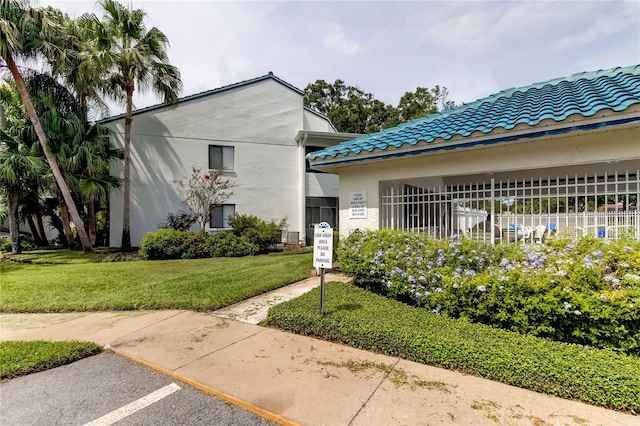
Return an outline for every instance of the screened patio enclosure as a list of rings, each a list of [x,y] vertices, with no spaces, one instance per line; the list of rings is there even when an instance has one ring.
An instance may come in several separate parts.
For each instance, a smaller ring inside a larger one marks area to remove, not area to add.
[[[527,176],[508,174],[441,178],[437,185],[432,178],[379,182],[379,213],[380,227],[424,233],[437,238],[452,238],[463,237],[477,239],[490,243],[518,241],[541,243],[551,235],[570,236],[592,235],[599,238],[619,238],[625,235],[640,240],[640,215],[638,209],[638,201],[640,194],[640,170],[609,171],[600,169],[589,173],[560,174],[554,169],[555,174],[529,172]]]

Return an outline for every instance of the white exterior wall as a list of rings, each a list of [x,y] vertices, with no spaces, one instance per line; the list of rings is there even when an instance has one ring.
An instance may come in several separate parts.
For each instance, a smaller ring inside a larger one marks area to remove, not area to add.
[[[234,146],[235,170],[224,174],[237,184],[233,195],[225,204],[235,204],[237,213],[255,215],[265,220],[286,218],[291,231],[303,232],[304,220],[300,215],[299,201],[305,179],[299,177],[304,171],[304,162],[300,165],[300,152],[295,140],[296,133],[304,127],[303,96],[273,80],[269,79],[179,104],[134,115],[132,135],[131,228],[131,244],[137,247],[145,233],[157,230],[157,225],[166,219],[168,213],[183,209],[182,200],[174,182],[191,174],[192,167],[201,168],[204,175],[208,169],[208,145]],[[110,207],[111,211],[110,246],[121,246],[123,193],[111,194]],[[115,144],[123,147],[124,119],[106,124],[115,130]],[[122,177],[122,167],[120,163],[113,168],[113,173]]]
[[[304,126],[302,130],[310,130],[328,132],[334,132],[336,131],[329,121],[310,111],[304,109],[303,114],[303,122]]]
[[[319,173],[305,173],[305,180],[306,196],[311,197],[339,197],[339,182],[338,175]]]
[[[617,169],[615,164],[621,161],[640,163],[640,126],[618,130],[614,129],[569,135],[454,151],[450,151],[378,161],[365,164],[339,167],[340,185],[340,232],[342,238],[357,229],[379,229],[378,205],[379,201],[379,181],[404,181],[414,179],[416,183],[432,186],[444,183],[442,177],[479,175],[489,179],[492,174],[507,172],[527,171],[527,175],[536,174],[538,170],[557,167],[569,170],[573,173],[580,169],[584,170],[590,164],[609,163],[608,171]],[[349,219],[349,200],[350,192],[367,191],[367,219]]]

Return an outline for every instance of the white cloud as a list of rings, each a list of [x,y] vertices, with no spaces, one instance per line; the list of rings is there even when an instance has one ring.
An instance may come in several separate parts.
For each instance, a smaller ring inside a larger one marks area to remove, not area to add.
[[[578,24],[574,26],[575,30],[568,34],[564,34],[553,43],[551,47],[560,50],[565,50],[585,46],[598,41],[623,32],[630,28],[636,29],[636,40],[640,40],[640,27],[638,27],[638,20],[640,17],[640,2],[610,3],[604,5],[600,3],[596,3],[590,4],[593,8],[582,8],[575,11],[573,18]],[[567,21],[567,25],[572,24]]]
[[[356,42],[348,39],[343,29],[338,24],[328,24],[328,30],[329,34],[325,37],[325,46],[339,56],[351,56],[355,54],[360,50],[360,45]]]

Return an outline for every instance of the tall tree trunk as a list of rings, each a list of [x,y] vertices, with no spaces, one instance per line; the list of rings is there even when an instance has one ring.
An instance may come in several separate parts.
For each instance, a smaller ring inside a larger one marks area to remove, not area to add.
[[[67,206],[63,198],[61,198],[59,193],[58,199],[60,216],[63,226],[64,234],[70,248],[76,248],[75,239],[71,226],[70,227],[69,212]]]
[[[126,87],[126,107],[124,133],[124,180],[123,203],[123,223],[121,249],[123,251],[131,251],[130,219],[131,179],[131,128],[133,119],[132,116],[132,99],[134,88],[132,84]]]
[[[30,98],[24,80],[13,59],[12,55],[9,52],[4,59],[15,81],[19,93],[21,97],[26,111],[34,127],[46,158],[49,164],[55,179],[71,214],[72,220],[76,225],[82,246],[85,253],[94,252],[90,243],[83,223],[65,180],[50,148],[45,134]]]
[[[18,212],[19,196],[17,192],[11,192],[8,197],[8,215],[9,229],[11,241],[11,246],[12,254],[21,254],[22,252],[20,243],[19,226],[17,218],[18,218]]]
[[[87,211],[88,235],[92,246],[95,246],[97,237],[97,224],[96,217],[95,200],[93,195],[89,195],[86,201]]]
[[[46,246],[50,245],[49,244],[43,221],[42,215],[40,211],[39,211],[35,213],[36,219],[36,223],[39,234],[40,235],[42,240],[44,241]]]
[[[42,237],[33,218],[33,215],[28,215],[27,217],[27,221],[32,234],[33,235],[35,244],[39,247],[43,247],[47,245],[45,239],[44,241]]]

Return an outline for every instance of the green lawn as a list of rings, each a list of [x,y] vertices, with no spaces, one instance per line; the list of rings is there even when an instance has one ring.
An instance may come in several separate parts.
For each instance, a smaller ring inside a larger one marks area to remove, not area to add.
[[[0,343],[0,379],[8,379],[45,370],[67,364],[97,353],[101,352],[100,346],[96,344],[88,342],[56,342],[34,341],[5,341]]]
[[[20,263],[0,262],[1,273],[0,288],[2,295],[0,299],[0,312],[56,312],[147,309],[184,309],[204,311],[216,309],[308,277],[312,264],[312,254],[187,260],[149,261],[94,263],[99,258],[95,255],[86,257],[76,256],[67,251],[43,251],[24,255],[33,257],[32,263]]]
[[[374,294],[350,284],[332,282],[327,284],[325,299],[325,316],[319,314],[319,289],[315,289],[299,298],[271,307],[264,324],[301,334],[312,336],[422,363],[452,369],[567,399],[576,399],[592,404],[636,414],[640,412],[640,357],[616,353],[612,350],[586,349],[579,345],[562,343],[445,317]]]

